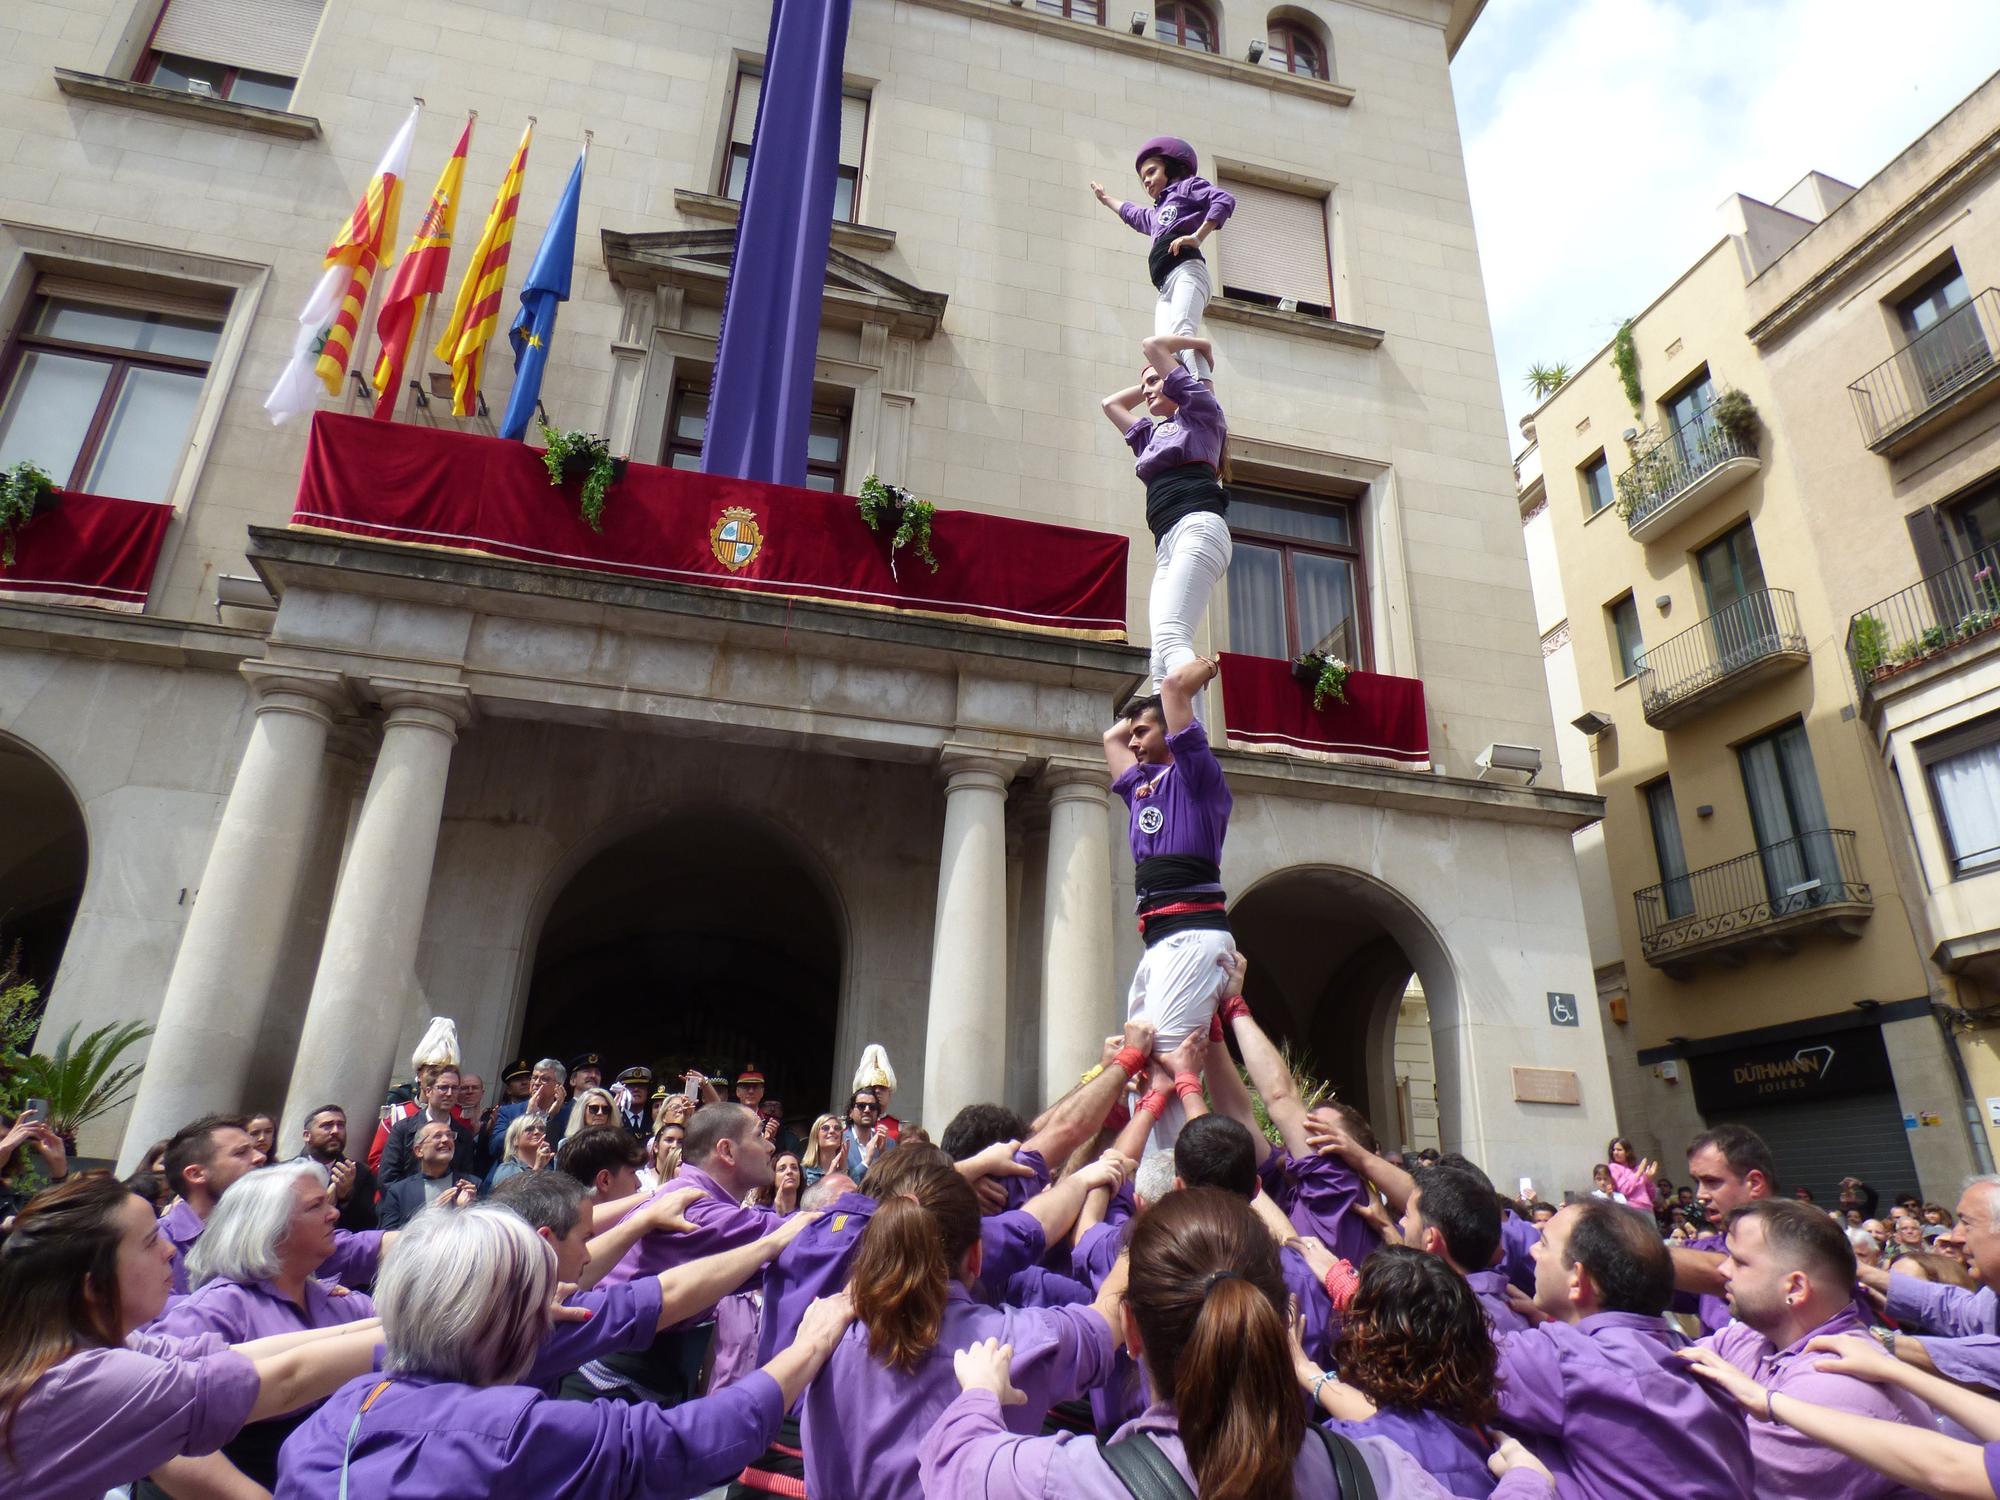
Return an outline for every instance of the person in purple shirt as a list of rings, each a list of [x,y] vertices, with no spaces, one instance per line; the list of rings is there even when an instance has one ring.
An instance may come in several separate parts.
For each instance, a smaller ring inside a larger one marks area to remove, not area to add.
[[[1367,1259],[1334,1348],[1336,1375],[1320,1368],[1294,1336],[1294,1358],[1298,1380],[1325,1415],[1324,1425],[1351,1438],[1381,1436],[1401,1446],[1453,1494],[1477,1500],[1491,1493],[1496,1483],[1487,1463],[1494,1444],[1480,1428],[1493,1420],[1497,1353],[1481,1307],[1462,1277],[1442,1256],[1394,1245]]]
[[[1726,1297],[1735,1319],[1700,1343],[1769,1390],[1879,1420],[1929,1428],[1930,1414],[1922,1402],[1903,1391],[1820,1370],[1806,1348],[1814,1339],[1864,1331],[1866,1326],[1853,1301],[1855,1257],[1845,1234],[1821,1209],[1791,1200],[1765,1199],[1736,1212],[1727,1231],[1728,1256],[1723,1269]],[[1780,1424],[1752,1422],[1749,1433],[1759,1496],[1810,1500],[1914,1500],[1913,1492],[1883,1478],[1875,1471]]]
[[[1097,201],[1116,212],[1128,227],[1149,237],[1148,273],[1160,296],[1155,308],[1154,334],[1195,336],[1213,290],[1201,244],[1226,223],[1236,207],[1233,196],[1198,175],[1199,159],[1193,147],[1183,139],[1162,136],[1149,139],[1139,149],[1134,167],[1152,206],[1114,201],[1100,183],[1090,183]],[[1189,360],[1190,374],[1205,380],[1213,373],[1205,353]]]
[[[866,1496],[870,1500],[921,1500],[915,1442],[956,1394],[951,1362],[953,1350],[987,1337],[998,1337],[1021,1350],[1017,1379],[1027,1396],[1007,1417],[1014,1431],[1037,1432],[1048,1409],[1103,1381],[1112,1366],[1113,1321],[1123,1278],[1113,1274],[1094,1305],[1036,1309],[992,1308],[977,1302],[970,1291],[981,1270],[980,1210],[972,1188],[947,1163],[934,1159],[902,1179],[899,1190],[878,1202],[854,1260],[852,1286],[856,1321],[805,1395],[802,1423],[809,1493],[824,1496]]]
[[[1502,1214],[1492,1184],[1467,1161],[1463,1166],[1432,1166],[1413,1173],[1413,1188],[1400,1224],[1403,1244],[1439,1257],[1465,1280],[1479,1304],[1496,1339],[1528,1327],[1528,1320],[1508,1302],[1506,1274],[1495,1267],[1501,1256]]]
[[[1887,1267],[1858,1267],[1858,1279],[1873,1304],[1898,1325],[1898,1330],[1880,1330],[1877,1335],[1898,1359],[1962,1382],[2000,1390],[2000,1300],[1993,1289],[2000,1284],[2000,1178],[1975,1177],[1960,1195],[1951,1229],[1936,1242],[1939,1250],[1968,1264],[1983,1284],[1976,1291],[1890,1272]]]
[[[1722,1124],[1700,1133],[1688,1147],[1687,1160],[1699,1202],[1706,1208],[1712,1221],[1720,1224],[1733,1212],[1754,1202],[1777,1196],[1779,1190],[1775,1165],[1767,1144],[1753,1131],[1740,1125]],[[1715,1231],[1672,1251],[1677,1295],[1673,1305],[1675,1312],[1696,1314],[1704,1333],[1716,1331],[1731,1319],[1725,1298],[1722,1265],[1727,1255],[1726,1235]]]
[[[1549,1223],[1536,1247],[1536,1307],[1544,1320],[1500,1342],[1499,1425],[1517,1436],[1553,1471],[1562,1500],[1653,1500],[1666,1474],[1678,1500],[1739,1500],[1756,1493],[1749,1442],[1741,1415],[1695,1379],[1674,1353],[1688,1342],[1661,1317],[1673,1291],[1673,1265],[1650,1217],[1600,1199],[1566,1205]]]
[[[244,1479],[217,1451],[249,1422],[263,1421],[320,1399],[371,1365],[380,1335],[373,1322],[232,1344],[212,1333],[184,1340],[137,1331],[159,1316],[170,1294],[174,1253],[149,1204],[106,1172],[81,1172],[30,1200],[0,1250],[0,1494],[48,1500],[95,1500],[111,1488],[152,1475],[178,1492],[243,1494]]]
[[[1308,1428],[1285,1332],[1287,1293],[1274,1242],[1241,1199],[1216,1189],[1176,1191],[1133,1222],[1128,1286],[1119,1314],[1122,1340],[1144,1363],[1155,1399],[1142,1415],[1122,1425],[1110,1446],[1122,1455],[1134,1444],[1155,1449],[1195,1494],[1278,1500],[1333,1494],[1334,1468],[1327,1438]],[[960,1350],[953,1361],[961,1391],[923,1436],[918,1458],[925,1495],[936,1500],[1128,1500],[1131,1493],[1097,1444],[1068,1435],[1023,1437],[1012,1418],[1023,1396],[1013,1375],[1017,1351],[990,1338]],[[1434,1500],[1449,1493],[1394,1442],[1371,1434],[1351,1442],[1382,1500]],[[1518,1444],[1507,1444],[1494,1463],[1507,1471],[1496,1493],[1514,1500],[1549,1495],[1549,1477]]]
[[[249,1172],[264,1165],[266,1158],[248,1135],[246,1117],[210,1115],[189,1123],[168,1140],[164,1165],[166,1178],[177,1199],[161,1217],[161,1234],[174,1247],[174,1293],[183,1295],[189,1290],[185,1259],[219,1199],[229,1186]]]
[[[826,1299],[807,1314],[797,1344],[728,1390],[669,1410],[647,1403],[556,1401],[515,1382],[528,1375],[552,1325],[557,1288],[555,1252],[516,1214],[503,1206],[486,1204],[420,1217],[385,1268],[376,1293],[388,1345],[381,1372],[349,1381],[284,1444],[275,1494],[291,1500],[429,1500],[517,1492],[548,1500],[692,1496],[732,1478],[769,1443],[788,1404],[816,1372],[852,1316],[844,1298]]]

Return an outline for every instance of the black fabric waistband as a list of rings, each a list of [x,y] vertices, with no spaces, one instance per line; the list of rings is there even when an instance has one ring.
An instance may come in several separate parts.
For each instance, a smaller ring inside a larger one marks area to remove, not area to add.
[[[1151,918],[1142,918],[1143,944],[1149,948],[1161,940],[1177,932],[1192,930],[1232,931],[1226,910],[1175,913]],[[1215,900],[1223,899],[1219,893],[1215,893]]]
[[[1228,505],[1228,495],[1212,467],[1205,463],[1196,462],[1174,466],[1146,480],[1146,520],[1157,547],[1172,526],[1187,515],[1205,511],[1225,515]]]
[[[1204,261],[1205,257],[1197,247],[1175,255],[1170,248],[1174,241],[1193,230],[1184,230],[1179,223],[1162,230],[1156,235],[1149,248],[1148,267],[1150,277],[1156,289],[1162,288],[1167,277],[1178,265],[1192,261]]]
[[[1143,911],[1147,900],[1158,900],[1169,894],[1206,886],[1220,887],[1220,869],[1217,863],[1194,854],[1158,854],[1142,858],[1136,866],[1135,885]]]

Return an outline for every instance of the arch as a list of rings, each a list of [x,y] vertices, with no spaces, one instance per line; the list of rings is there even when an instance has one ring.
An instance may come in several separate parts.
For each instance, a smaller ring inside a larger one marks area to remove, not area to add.
[[[1154,36],[1162,42],[1218,54],[1221,49],[1220,27],[1214,9],[1202,0],[1162,0],[1154,6],[1153,22]]]
[[[1324,23],[1312,12],[1296,5],[1278,5],[1271,10],[1267,19],[1264,64],[1279,70],[1328,82],[1332,79],[1332,43]]]
[[[1396,1093],[1397,1025],[1402,1002],[1413,973],[1422,986],[1429,1010],[1440,1134],[1449,1150],[1462,1140],[1472,1074],[1461,1061],[1462,999],[1456,963],[1442,937],[1415,903],[1379,879],[1339,865],[1318,864],[1287,867],[1259,878],[1233,900],[1230,923],[1251,966],[1248,996],[1276,1038],[1301,1049],[1341,1098],[1365,1110],[1387,1148],[1402,1145],[1403,1128]]]
[[[53,988],[82,897],[91,859],[88,827],[82,804],[67,778],[50,760],[25,740],[0,732],[0,804],[8,813],[0,822],[0,973],[18,943],[20,976],[35,984],[45,1002]]]
[[[566,1056],[585,1050],[601,1051],[613,1067],[644,1062],[662,1078],[686,1066],[732,1069],[754,1060],[771,1079],[771,1097],[815,1101],[826,1091],[852,948],[847,910],[822,858],[795,831],[761,812],[716,805],[627,811],[581,840],[551,871],[534,903],[510,1028],[517,1050]]]

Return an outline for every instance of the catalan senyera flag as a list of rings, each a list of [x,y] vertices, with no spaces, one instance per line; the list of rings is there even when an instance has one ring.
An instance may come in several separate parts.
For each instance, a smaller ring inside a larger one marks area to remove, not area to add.
[[[373,378],[377,399],[373,416],[384,420],[393,414],[414,332],[420,327],[430,298],[443,292],[464,171],[473,125],[470,119],[441,174],[424,215],[385,292],[375,324],[380,351]]]
[[[533,126],[532,121],[523,133],[461,281],[450,320],[434,352],[451,366],[453,381],[453,414],[470,416],[476,408],[484,350],[498,328],[503,291]]]
[[[402,186],[419,110],[414,106],[377,166],[355,210],[326,250],[323,275],[301,312],[293,354],[265,404],[275,423],[314,410],[320,386],[336,395],[373,272],[388,248],[392,254]]]

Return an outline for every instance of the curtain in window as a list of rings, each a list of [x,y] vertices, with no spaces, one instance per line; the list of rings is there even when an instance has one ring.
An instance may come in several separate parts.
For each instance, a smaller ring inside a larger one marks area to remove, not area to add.
[[[1283,575],[1283,554],[1277,549],[1236,541],[1227,575],[1229,640],[1232,651],[1246,655],[1280,659],[1289,659]]]
[[[1934,763],[1930,769],[1938,806],[1957,873],[1964,875],[2000,867],[2000,742],[1994,742]]]
[[[1739,757],[1773,914],[1780,915],[1844,895],[1834,840],[1826,829],[1827,819],[1808,742],[1802,726],[1798,725],[1744,747]]]
[[[1662,879],[1663,903],[1668,920],[1677,920],[1692,915],[1694,906],[1685,853],[1670,783],[1663,781],[1647,789],[1647,797],[1658,866]]]
[[[1323,648],[1353,666],[1360,666],[1353,594],[1353,568],[1345,559],[1303,552],[1292,553],[1293,576],[1300,634],[1299,649],[1303,651]]]

